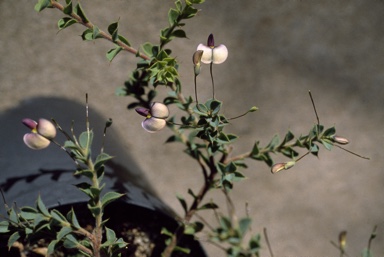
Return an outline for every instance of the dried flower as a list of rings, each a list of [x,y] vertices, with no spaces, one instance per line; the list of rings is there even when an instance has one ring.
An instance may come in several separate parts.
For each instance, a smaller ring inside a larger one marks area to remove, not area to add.
[[[214,38],[212,34],[210,34],[208,38],[207,45],[201,44],[198,45],[197,50],[203,50],[203,54],[201,58],[201,62],[208,64],[212,63],[217,64],[223,63],[227,58],[228,56],[228,50],[226,46],[222,44],[221,44],[217,46],[214,45]]]
[[[157,132],[158,131],[165,127],[166,123],[166,119],[169,115],[169,111],[167,106],[161,103],[157,102],[154,102],[150,104],[150,109],[145,108],[141,107],[135,109],[137,113],[147,118],[142,122],[142,127],[147,131],[151,133]]]
[[[31,132],[24,135],[23,140],[26,145],[30,148],[36,150],[44,149],[44,148],[48,147],[51,141],[56,135],[56,129],[54,125],[49,120],[43,119],[42,118],[38,120],[38,122],[28,118],[22,120],[22,123],[32,130],[31,131]]]

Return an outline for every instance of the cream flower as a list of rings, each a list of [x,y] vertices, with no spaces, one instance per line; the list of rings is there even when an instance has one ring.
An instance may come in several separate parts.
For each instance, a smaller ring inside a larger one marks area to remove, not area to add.
[[[147,118],[142,122],[142,127],[148,132],[153,133],[158,131],[165,127],[166,123],[166,119],[169,115],[169,111],[167,106],[161,103],[157,102],[154,102],[150,104],[150,109],[145,108],[141,107],[135,109],[137,113]]]
[[[201,58],[201,62],[208,64],[212,63],[216,64],[220,64],[224,62],[227,59],[228,55],[228,50],[226,46],[222,44],[221,44],[217,46],[214,45],[214,38],[212,34],[210,34],[208,38],[207,45],[201,44],[198,45],[197,50],[202,50],[203,54]]]
[[[22,123],[32,130],[31,131],[31,132],[24,135],[23,140],[26,145],[30,148],[36,150],[44,149],[44,148],[48,147],[51,141],[50,140],[54,138],[56,135],[56,129],[54,125],[49,120],[43,119],[39,119],[38,122],[28,118],[22,120]]]

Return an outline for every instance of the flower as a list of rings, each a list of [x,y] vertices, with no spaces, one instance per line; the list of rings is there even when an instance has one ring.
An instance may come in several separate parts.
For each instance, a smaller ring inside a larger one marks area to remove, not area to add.
[[[291,161],[283,163],[278,163],[274,164],[271,168],[271,171],[273,174],[278,172],[282,170],[287,170],[291,168],[295,165],[296,162],[294,161]]]
[[[349,143],[349,140],[346,138],[340,136],[336,136],[336,135],[332,137],[332,140],[337,143],[343,145],[345,145]]]
[[[203,54],[201,58],[201,62],[208,64],[212,63],[216,64],[220,64],[224,62],[227,59],[228,55],[228,50],[226,46],[222,44],[221,44],[217,46],[214,45],[214,38],[212,34],[210,34],[207,41],[207,45],[201,44],[198,45],[197,50],[204,50]]]
[[[154,103],[150,103],[150,109],[145,108],[141,107],[135,109],[137,113],[147,118],[142,122],[142,127],[148,132],[153,133],[158,131],[165,127],[166,123],[166,119],[169,115],[169,111],[167,106],[162,103],[156,102],[152,102]]]
[[[30,148],[36,150],[44,149],[44,148],[48,147],[51,141],[56,135],[56,129],[54,125],[48,120],[42,118],[38,120],[38,122],[28,118],[22,120],[22,123],[26,126],[31,129],[31,132],[24,135],[23,140],[26,145]]]

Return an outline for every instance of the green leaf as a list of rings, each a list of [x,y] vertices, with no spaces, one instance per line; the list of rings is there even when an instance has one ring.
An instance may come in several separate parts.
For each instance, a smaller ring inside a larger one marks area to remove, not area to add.
[[[119,46],[116,46],[118,47],[109,50],[106,55],[107,59],[111,62],[116,56],[123,48]]]
[[[54,252],[56,248],[57,244],[60,241],[54,240],[52,240],[49,244],[47,250],[47,256],[51,256]]]
[[[69,15],[73,12],[73,8],[72,1],[70,0],[71,1],[66,1],[67,3],[68,4],[64,7],[63,12],[65,14]]]
[[[5,233],[9,232],[8,225],[9,227],[9,223],[6,221],[0,221],[0,233]]]
[[[116,235],[115,232],[111,229],[110,229],[107,227],[105,227],[107,241],[111,242],[111,243],[116,241],[117,237],[116,239]]]
[[[59,30],[61,30],[70,26],[78,22],[75,19],[67,17],[65,17],[61,19],[58,22],[58,26]]]
[[[89,170],[76,170],[74,173],[74,175],[81,175],[91,179],[93,178],[93,171]]]
[[[62,227],[59,232],[58,232],[56,236],[57,240],[60,240],[67,235],[73,231],[72,228],[68,227]]]
[[[53,219],[59,222],[60,223],[66,223],[68,222],[65,216],[57,210],[55,209],[54,208],[51,212],[51,215],[52,219]]]
[[[108,31],[112,37],[112,41],[115,42],[118,38],[118,22],[117,22],[110,24],[108,27]]]
[[[151,43],[147,42],[145,43],[142,45],[141,44],[141,48],[145,54],[152,57],[153,55],[153,50],[152,52],[153,46]]]
[[[171,26],[172,26],[176,23],[177,23],[178,18],[179,14],[179,11],[172,8],[171,8],[168,13],[168,21],[170,25]]]
[[[21,237],[19,232],[17,231],[15,232],[9,237],[7,246],[9,247],[7,248],[11,248],[14,243]]]
[[[69,234],[65,237],[63,245],[64,247],[69,249],[74,248],[76,248],[79,243],[77,239],[71,234]]]
[[[26,220],[31,220],[35,219],[37,214],[38,214],[38,211],[35,209],[31,207],[27,206],[26,207],[22,207],[20,213],[20,217],[21,217]]]
[[[104,165],[106,162],[114,158],[112,157],[114,156],[110,156],[110,155],[106,153],[103,153],[99,154],[96,158],[95,165],[94,163],[95,167],[95,169],[98,170],[100,166]]]
[[[46,8],[51,6],[51,1],[49,0],[39,0],[37,4],[35,6],[35,8],[34,6],[35,11],[39,12],[45,9]]]
[[[207,203],[198,208],[198,210],[214,209],[217,209],[218,207],[219,206],[214,203]]]
[[[333,142],[331,140],[325,139],[321,139],[320,141],[327,150],[331,150],[333,146]]]
[[[91,147],[93,139],[93,131],[84,131],[86,132],[82,132],[79,137],[79,144],[82,148],[87,150],[88,151]]]
[[[89,21],[85,15],[85,14],[79,2],[75,7],[73,11],[76,14],[81,18],[83,23],[88,23]]]
[[[103,208],[105,208],[105,206],[113,201],[114,201],[120,198],[126,194],[122,194],[115,192],[107,192],[102,198],[101,200]]]
[[[241,237],[243,237],[249,229],[252,221],[250,218],[244,218],[239,221],[239,230]]]
[[[188,207],[187,204],[185,200],[181,195],[178,195],[176,196],[182,206],[185,213],[189,212],[188,211]]]
[[[72,208],[71,210],[68,214],[67,216],[69,216],[68,219],[71,223],[73,227],[74,226],[76,229],[80,229],[81,227],[79,223],[76,215],[74,210]]]
[[[44,215],[48,217],[50,216],[49,212],[42,200],[39,194],[37,201],[37,209]]]
[[[124,37],[120,35],[118,35],[118,39],[125,44],[129,46],[130,46],[130,44],[128,40]]]
[[[92,41],[94,39],[94,35],[93,31],[95,30],[89,28],[87,29],[83,32],[81,36],[84,41]]]

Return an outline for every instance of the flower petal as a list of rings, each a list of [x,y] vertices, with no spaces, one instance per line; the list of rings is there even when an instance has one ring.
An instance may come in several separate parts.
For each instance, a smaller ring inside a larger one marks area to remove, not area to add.
[[[38,134],[34,133],[28,133],[24,135],[23,140],[26,145],[30,148],[36,150],[44,149],[45,148],[49,146],[50,142],[49,140]]]
[[[37,122],[31,119],[27,118],[26,118],[22,120],[22,123],[26,126],[32,130],[36,129],[37,123]]]
[[[203,50],[203,54],[201,58],[201,62],[205,63],[206,64],[210,64],[212,61],[212,55],[213,51],[212,48],[207,46],[203,44],[199,44],[197,48],[197,50]]]
[[[168,107],[164,104],[159,102],[154,102],[150,104],[150,112],[151,116],[156,117],[154,118],[166,119],[169,115],[169,111]]]
[[[143,107],[139,107],[134,110],[140,115],[146,117],[149,115],[150,115],[149,110]]]
[[[152,118],[145,119],[142,123],[142,127],[148,132],[153,133],[158,131],[165,127],[166,123],[167,122],[163,119],[160,119],[152,117]]]
[[[37,125],[37,132],[44,137],[49,139],[53,139],[56,135],[56,128],[50,120],[44,119],[40,118]]]
[[[224,62],[227,59],[228,55],[228,50],[226,46],[222,44],[213,49],[212,60],[213,63],[216,64],[220,64]]]

